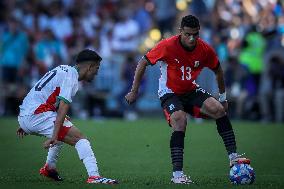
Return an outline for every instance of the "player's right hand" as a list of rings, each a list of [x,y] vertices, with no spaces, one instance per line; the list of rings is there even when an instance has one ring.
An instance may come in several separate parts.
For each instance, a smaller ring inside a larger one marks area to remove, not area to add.
[[[47,149],[54,146],[55,145],[59,142],[57,139],[52,138],[47,140],[46,140],[43,145],[45,149]]]
[[[18,128],[16,132],[17,135],[21,138],[22,138],[28,134],[21,128]]]
[[[130,91],[127,95],[126,93],[125,99],[128,104],[131,104],[135,102],[137,98],[137,95],[138,93],[134,91]]]

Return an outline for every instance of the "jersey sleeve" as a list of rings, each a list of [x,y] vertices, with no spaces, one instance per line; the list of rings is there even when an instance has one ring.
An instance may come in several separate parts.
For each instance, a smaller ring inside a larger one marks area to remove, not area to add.
[[[165,51],[166,47],[165,40],[163,40],[161,41],[147,53],[146,54],[144,57],[148,62],[151,65],[153,65],[157,63],[157,61],[162,60],[165,55]]]
[[[60,92],[58,96],[58,99],[62,100],[66,103],[71,103],[72,101],[72,97],[75,96],[76,93],[78,89],[78,81],[76,81],[76,77],[70,72],[68,72],[63,75],[61,76],[64,77],[63,81],[60,86]]]
[[[219,66],[219,62],[218,57],[213,48],[208,45],[207,44],[206,53],[207,56],[206,61],[206,67],[211,68],[209,69],[214,70],[218,68]]]

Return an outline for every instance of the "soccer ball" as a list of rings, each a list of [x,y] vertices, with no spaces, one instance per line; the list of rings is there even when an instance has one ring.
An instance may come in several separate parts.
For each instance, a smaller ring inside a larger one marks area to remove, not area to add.
[[[246,164],[235,164],[230,170],[229,177],[232,184],[239,184],[243,185],[248,184],[252,184],[254,182],[255,178],[255,174],[253,169],[250,165]]]

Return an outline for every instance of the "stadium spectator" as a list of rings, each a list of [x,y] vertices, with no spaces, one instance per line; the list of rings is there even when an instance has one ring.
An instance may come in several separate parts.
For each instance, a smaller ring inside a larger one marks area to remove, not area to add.
[[[137,0],[139,1],[134,1],[133,0],[132,5],[134,9],[134,17],[133,15],[134,20],[138,23],[139,27],[139,32],[142,34],[148,34],[146,33],[150,30],[153,23],[152,22],[151,16],[149,12],[145,10],[144,4],[144,0]]]
[[[162,0],[154,0],[154,1],[156,8],[155,15],[155,19],[157,24],[160,29],[163,36],[168,32],[168,33],[172,33],[177,11],[176,9],[175,2],[171,0],[166,1]]]
[[[76,65],[73,67],[65,65],[61,65],[53,69],[45,74],[30,91],[23,101],[18,118],[20,127],[17,131],[17,135],[22,136],[28,134],[44,136],[48,138],[44,143],[44,148],[49,149],[46,164],[40,170],[41,175],[51,178],[56,181],[61,181],[62,179],[59,175],[56,169],[56,164],[63,142],[75,147],[78,153],[80,159],[84,164],[87,170],[89,178],[87,179],[87,183],[117,184],[116,180],[104,178],[100,176],[97,165],[97,162],[89,141],[86,138],[71,122],[67,115],[70,104],[78,89],[78,81],[92,81],[99,69],[101,58],[95,51],[85,49],[79,53],[76,59]]]
[[[138,46],[138,42],[137,38],[139,33],[139,26],[137,22],[131,18],[131,14],[130,10],[126,9],[122,9],[119,13],[118,18],[118,22],[115,23],[113,29],[113,50],[119,52],[132,52],[136,50]]]
[[[249,164],[250,160],[236,153],[236,144],[234,132],[230,121],[227,115],[228,104],[226,99],[226,95],[223,71],[219,61],[213,49],[205,42],[199,38],[199,34],[200,26],[199,21],[195,16],[189,15],[182,18],[179,34],[161,41],[152,49],[139,61],[136,69],[133,83],[129,93],[125,95],[126,101],[130,104],[137,100],[139,88],[145,71],[148,65],[154,65],[160,61],[161,76],[159,80],[159,86],[158,95],[161,101],[161,105],[165,114],[167,120],[173,131],[170,141],[170,147],[173,170],[171,182],[178,184],[189,184],[193,183],[190,177],[184,174],[183,169],[183,158],[184,140],[187,123],[187,113],[195,117],[210,118],[216,120],[217,130],[223,141],[229,157],[230,166],[240,162]],[[219,90],[219,101],[214,98],[196,83],[196,78],[204,67],[210,68],[215,74]]]
[[[135,103],[131,106],[127,106],[125,103],[124,97],[127,92],[131,89],[133,81],[135,70],[137,65],[136,62],[136,57],[134,53],[130,53],[129,55],[128,53],[126,60],[122,66],[121,74],[120,75],[121,79],[123,82],[123,88],[120,94],[117,99],[120,104],[119,109],[119,110],[123,112],[123,115],[126,120],[128,120],[132,121],[137,119],[138,117],[137,107]],[[143,79],[142,78],[141,85],[138,96],[142,96],[145,89],[145,80]]]
[[[274,71],[272,70],[276,70],[272,67],[279,65],[274,63],[276,59],[276,62],[281,62],[282,56],[283,48],[281,44],[281,33],[278,33],[277,30],[273,29],[272,31],[265,32],[264,34],[267,44],[267,46],[265,50],[264,63],[264,67],[263,72],[261,76],[260,91],[259,97],[260,101],[261,122],[264,123],[270,122],[275,120],[276,111],[277,112],[281,112],[281,103],[276,104],[274,103],[278,100],[274,94],[276,92],[277,88],[273,88],[273,77]],[[279,105],[279,109],[277,109],[278,107]]]
[[[245,66],[249,73],[249,75],[246,81],[245,85],[247,91],[247,95],[249,95],[245,98],[250,100],[246,100],[245,108],[245,112],[251,116],[251,119],[257,119],[257,115],[254,112],[254,106],[259,103],[259,89],[261,78],[262,72],[263,74],[264,64],[263,60],[264,56],[264,52],[266,44],[264,38],[261,34],[257,32],[255,26],[253,26],[252,30],[246,35],[243,43],[241,51],[239,55],[239,60],[241,64]]]
[[[226,81],[225,79],[226,86],[228,93],[228,99],[229,97],[231,103],[230,110],[230,116],[235,118],[238,119],[242,119],[245,115],[244,111],[243,113],[245,102],[246,104],[248,93],[247,95],[247,91],[245,87],[245,81],[246,81],[249,74],[247,70],[243,65],[239,63],[237,57],[229,57],[225,73],[225,75]]]
[[[74,29],[73,28],[73,20],[66,14],[63,12],[65,11],[62,3],[60,2],[62,1],[55,1],[50,4],[51,8],[49,9],[51,16],[48,21],[48,26],[53,32],[56,38],[63,40],[67,40],[72,34]]]
[[[17,100],[17,90],[19,86],[19,81],[20,71],[25,61],[28,51],[29,46],[28,37],[25,31],[21,27],[21,23],[14,17],[10,17],[7,22],[7,28],[0,36],[0,61],[1,83],[0,81],[1,87],[1,91],[0,110],[0,114],[13,114],[15,110],[13,106],[9,106],[9,104],[16,104],[12,102]]]
[[[40,77],[48,71],[57,66],[58,66],[58,63],[64,63],[64,65],[67,61],[67,55],[68,57],[67,50],[65,44],[60,40],[56,39],[53,33],[50,29],[48,29],[42,32],[43,37],[39,38],[41,39],[35,43],[34,47],[34,51],[36,62],[36,63],[40,69]]]
[[[280,123],[284,121],[284,59],[283,52],[283,48],[276,51],[275,51],[273,55],[272,54],[269,63],[269,74],[271,78],[272,85],[273,97],[272,95],[274,109],[275,110],[271,111],[275,113],[275,120]]]
[[[200,35],[207,42],[214,47],[222,62],[222,67],[226,70],[230,63],[225,60],[229,57],[238,57],[243,48],[241,44],[252,25],[258,28],[257,32],[263,34],[268,48],[262,53],[265,57],[276,40],[272,40],[267,35],[275,36],[277,32],[283,31],[283,1],[270,1],[264,0],[260,1],[220,0],[216,1],[208,0],[179,1],[175,0],[141,0],[137,1],[123,0],[88,1],[80,0],[26,1],[20,0],[16,1],[2,0],[0,4],[0,35],[3,36],[11,16],[15,17],[23,28],[20,29],[27,35],[28,51],[23,57],[23,61],[27,62],[27,71],[24,75],[26,83],[37,77],[38,68],[34,62],[35,54],[33,50],[36,43],[42,40],[44,31],[49,29],[55,34],[56,40],[61,40],[67,48],[67,57],[73,58],[79,49],[86,47],[95,49],[94,44],[99,43],[104,61],[108,62],[106,69],[102,68],[98,80],[94,83],[101,85],[100,78],[109,78],[105,88],[105,98],[108,109],[117,109],[117,102],[113,102],[121,91],[120,86],[123,81],[117,78],[114,73],[120,73],[121,66],[125,60],[127,55],[126,51],[133,51],[144,54],[160,37],[169,36],[175,31],[181,17],[190,13],[200,17],[201,24],[203,29]],[[137,104],[139,110],[155,111],[159,110],[159,102],[152,93],[158,88],[150,82],[146,82],[145,93]],[[212,79],[205,80],[201,77],[201,86],[207,89],[214,96],[217,88],[213,84]],[[119,36],[123,35],[127,36],[137,32],[137,34],[128,42],[121,47],[118,45],[114,46]],[[146,73],[145,80],[150,81],[159,74],[158,67],[154,72]],[[123,24],[118,16],[125,14],[133,24]],[[253,112],[260,120],[263,116],[263,107]],[[127,29],[123,28],[121,32],[117,32],[117,25],[132,26]],[[4,98],[0,102],[0,116],[4,112],[3,108]],[[6,109],[14,109],[11,103],[6,103]],[[278,41],[283,46],[283,39],[279,37]],[[257,89],[262,86],[261,82],[255,85]],[[246,107],[242,106],[240,112],[245,112]],[[60,59],[56,64],[65,64]],[[267,70],[264,65],[261,75]],[[5,114],[15,114],[10,111],[5,111]],[[248,113],[242,119],[248,119]],[[130,44],[134,45],[130,48],[126,49]],[[157,28],[154,33],[152,26]],[[244,94],[250,92],[244,89]],[[223,40],[214,39],[219,37]],[[259,99],[255,100],[258,104]]]

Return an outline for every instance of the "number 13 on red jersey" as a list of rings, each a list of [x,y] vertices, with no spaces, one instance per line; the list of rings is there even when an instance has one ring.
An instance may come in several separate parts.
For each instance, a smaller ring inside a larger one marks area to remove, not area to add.
[[[182,66],[181,65],[180,69],[182,73],[181,78],[181,80],[190,80],[191,78],[191,68],[190,67]]]

